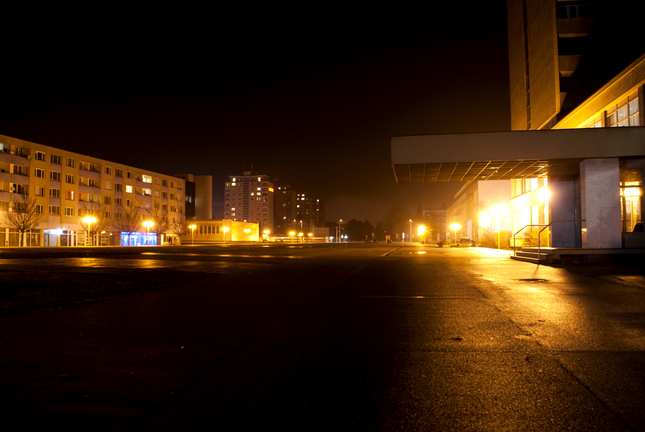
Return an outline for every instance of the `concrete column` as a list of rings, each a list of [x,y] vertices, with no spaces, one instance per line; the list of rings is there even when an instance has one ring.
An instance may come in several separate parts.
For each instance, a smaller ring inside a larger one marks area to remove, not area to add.
[[[548,185],[550,193],[549,208],[549,222],[560,220],[571,220],[582,219],[576,214],[575,195],[575,191],[576,183],[572,176],[560,177],[550,176]],[[581,225],[571,222],[554,222],[550,228],[550,245],[553,247],[580,247],[576,240],[577,237],[576,228]]]
[[[620,193],[619,195],[620,179],[619,158],[608,158],[606,159],[587,159],[580,162],[581,209],[583,222],[582,237],[582,248],[622,248],[621,228]]]

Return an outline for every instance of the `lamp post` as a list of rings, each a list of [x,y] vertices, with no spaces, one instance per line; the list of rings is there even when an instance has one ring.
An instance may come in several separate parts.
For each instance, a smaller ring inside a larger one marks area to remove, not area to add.
[[[222,229],[222,230],[224,234],[224,241],[226,244],[226,238],[227,232],[231,229],[228,227],[224,226]]]
[[[143,224],[147,229],[147,235],[148,233],[146,240],[147,245],[149,245],[150,241],[149,234],[150,227],[154,226],[154,222],[149,220],[145,221],[144,220]]]
[[[455,244],[457,241],[457,231],[461,229],[463,227],[458,223],[454,223],[450,225],[450,229],[454,231],[455,240]]]
[[[491,214],[497,218],[497,222],[498,244],[498,249],[501,249],[501,224],[500,220],[502,216],[505,216],[508,212],[507,208],[498,204],[491,209]]]
[[[341,227],[342,219],[339,220],[338,229],[338,236],[337,238],[339,243],[341,240],[341,235],[342,231]]]
[[[196,229],[196,225],[192,224],[187,227],[191,230],[191,245],[194,245],[194,230]]]
[[[409,236],[410,234],[409,242],[413,241],[412,240],[412,219],[409,219]]]
[[[422,243],[423,243],[423,237],[427,231],[427,229],[425,225],[419,225],[418,230],[418,241]]]
[[[88,238],[91,233],[91,224],[96,222],[96,218],[93,216],[86,216],[83,220],[88,226],[87,233],[85,241],[85,246],[88,246]]]

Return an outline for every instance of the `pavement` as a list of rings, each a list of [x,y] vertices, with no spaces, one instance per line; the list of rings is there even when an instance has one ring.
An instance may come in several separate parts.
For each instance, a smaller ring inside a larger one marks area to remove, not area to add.
[[[121,255],[63,256],[46,261],[36,256],[1,254],[0,271],[37,265],[68,269],[71,279],[80,266],[99,267],[104,272],[141,271],[144,277],[162,269],[186,276],[189,282],[0,322],[0,412],[30,430],[337,430],[493,430],[593,430],[614,431],[645,430],[645,272],[637,267],[614,265],[543,266],[510,260],[508,252],[476,248],[439,248],[423,245],[351,244],[302,246],[251,246],[142,250]]]

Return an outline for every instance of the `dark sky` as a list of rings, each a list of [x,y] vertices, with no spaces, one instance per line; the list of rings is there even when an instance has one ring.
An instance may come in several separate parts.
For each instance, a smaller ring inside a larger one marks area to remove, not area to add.
[[[222,209],[225,176],[240,174],[244,166],[278,178],[327,201],[327,220],[356,218],[377,223],[391,205],[402,205],[412,213],[420,203],[427,209],[449,204],[460,183],[396,184],[390,161],[390,136],[509,130],[508,75],[505,2],[500,0],[467,7],[470,3],[402,10],[327,11],[247,10],[131,11],[86,12],[84,19],[55,20],[45,16],[5,38],[0,119],[0,133],[167,174],[187,173],[212,175],[216,212]]]

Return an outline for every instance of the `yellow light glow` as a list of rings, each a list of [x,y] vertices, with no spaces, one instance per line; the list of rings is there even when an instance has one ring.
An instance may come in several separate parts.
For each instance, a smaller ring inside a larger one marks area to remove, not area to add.
[[[192,224],[187,227],[192,230],[196,229],[196,225]]]
[[[307,235],[310,237],[314,236],[313,235],[313,233],[308,233]]]
[[[495,205],[491,210],[491,214],[495,217],[500,217],[504,216],[508,213],[508,209],[505,207],[501,205]]]
[[[427,229],[425,225],[419,225],[418,230],[418,235],[420,236],[424,235],[427,231]]]
[[[621,196],[628,197],[638,197],[642,195],[642,189],[637,187],[630,187],[626,188],[621,188]]]
[[[450,229],[454,231],[460,230],[463,227],[458,223],[454,223],[450,225]]]
[[[149,221],[143,221],[143,226],[147,227],[148,228],[152,227],[153,225],[154,227],[154,223],[155,222],[147,220]]]
[[[247,228],[243,230],[245,231],[244,232],[247,234],[251,232],[251,229]]]
[[[290,236],[294,236],[295,234],[295,232],[294,231],[290,231],[289,234]]]
[[[86,216],[83,220],[86,224],[90,224],[95,223],[97,219],[95,217],[91,216]]]
[[[479,216],[480,220],[480,225],[485,226],[490,226],[492,219],[486,212],[482,212]]]
[[[303,235],[303,233],[301,232],[297,234],[299,235],[297,236],[302,237]]]
[[[225,233],[229,231],[230,229],[231,228],[224,226],[226,227],[222,227],[222,231]]]
[[[546,187],[542,187],[544,188],[540,188],[537,192],[537,196],[538,200],[542,202],[545,202],[549,201],[551,194],[548,188]]]

